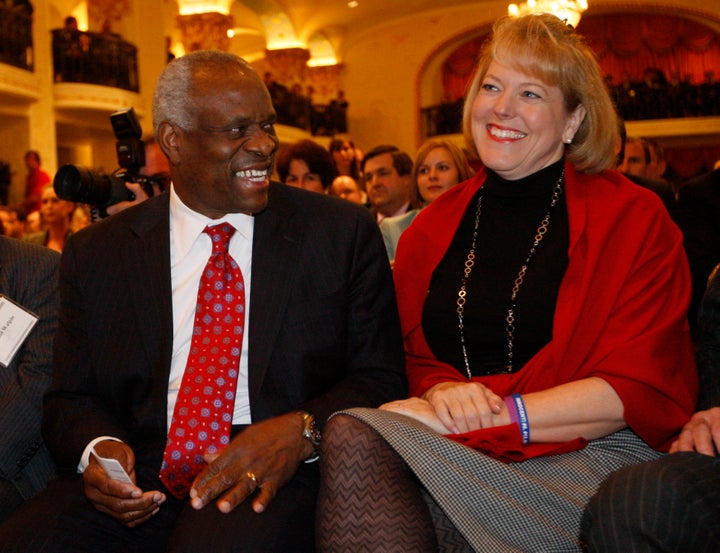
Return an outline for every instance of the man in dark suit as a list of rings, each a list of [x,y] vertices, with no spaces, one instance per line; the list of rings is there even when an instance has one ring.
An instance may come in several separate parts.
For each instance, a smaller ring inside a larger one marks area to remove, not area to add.
[[[720,542],[720,274],[716,271],[703,298],[699,313],[699,347],[697,353],[700,388],[697,411],[684,427],[671,449],[671,454],[654,461],[627,467],[610,476],[589,503],[583,518],[583,531],[590,553],[654,553],[669,552],[716,553]]]
[[[720,261],[720,162],[715,169],[689,181],[680,188],[678,195],[678,225],[683,232],[685,249],[690,267],[692,282],[692,294],[689,312],[690,327],[695,330],[699,305],[705,291],[711,271]]]
[[[412,177],[413,160],[408,154],[391,145],[380,145],[367,152],[362,160],[362,170],[364,177],[369,201],[371,205],[371,212],[375,217],[378,224],[385,218],[404,214],[411,209],[419,207],[420,201],[416,192]]]
[[[8,364],[0,362],[0,481],[0,522],[5,519],[26,500],[43,490],[48,480],[54,476],[54,464],[41,438],[42,396],[50,384],[52,375],[52,342],[57,324],[57,293],[59,254],[51,250],[0,235],[0,301],[4,304],[0,311],[0,328],[15,315],[7,301],[11,301],[39,318]]]
[[[0,544],[5,550],[60,551],[314,551],[314,510],[319,479],[317,463],[312,463],[320,437],[312,419],[321,427],[333,411],[353,405],[376,405],[405,394],[402,347],[391,278],[381,236],[367,210],[351,203],[269,182],[278,142],[274,129],[275,113],[266,87],[246,62],[229,53],[203,50],[168,63],[156,86],[153,113],[155,135],[169,161],[172,189],[74,234],[62,256],[60,325],[55,347],[56,377],[46,400],[44,434],[63,476],[0,529]],[[169,429],[176,419],[175,403],[185,389],[185,364],[195,347],[193,322],[201,273],[213,247],[202,228],[228,222],[235,229],[228,250],[244,275],[246,307],[234,324],[244,327],[232,416],[232,438],[226,447],[212,454],[196,443],[207,464],[193,481],[189,496],[172,494],[158,479]],[[110,478],[95,456],[119,460],[133,484]]]

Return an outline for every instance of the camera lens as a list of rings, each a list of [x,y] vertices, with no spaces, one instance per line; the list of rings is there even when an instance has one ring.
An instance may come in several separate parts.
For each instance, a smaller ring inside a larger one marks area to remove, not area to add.
[[[68,164],[60,168],[56,174],[53,182],[56,193],[60,198],[71,201],[85,203],[98,206],[108,206],[121,201],[133,199],[122,180],[100,173],[96,173],[86,168]]]

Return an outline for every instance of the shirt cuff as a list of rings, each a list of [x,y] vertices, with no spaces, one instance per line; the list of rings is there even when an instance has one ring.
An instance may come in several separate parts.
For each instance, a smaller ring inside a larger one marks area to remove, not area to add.
[[[82,455],[79,463],[77,469],[77,473],[82,474],[85,470],[89,463],[89,459],[90,453],[94,452],[94,446],[98,443],[105,440],[109,440],[114,441],[121,442],[123,441],[119,439],[111,436],[102,436],[92,440],[86,447]]]

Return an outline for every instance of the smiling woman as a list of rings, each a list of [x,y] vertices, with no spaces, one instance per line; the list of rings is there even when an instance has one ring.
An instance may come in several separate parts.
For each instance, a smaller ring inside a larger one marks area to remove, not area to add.
[[[468,146],[485,165],[474,177],[448,190],[421,211],[402,236],[394,267],[411,397],[376,409],[350,410],[334,416],[325,428],[323,447],[325,458],[319,523],[321,550],[390,550],[435,551],[442,549],[485,551],[581,551],[578,539],[582,507],[605,476],[617,468],[661,456],[693,410],[697,383],[686,315],[690,289],[681,235],[658,198],[612,171],[618,122],[594,55],[573,29],[549,14],[500,19],[482,55],[465,103],[464,130]]]

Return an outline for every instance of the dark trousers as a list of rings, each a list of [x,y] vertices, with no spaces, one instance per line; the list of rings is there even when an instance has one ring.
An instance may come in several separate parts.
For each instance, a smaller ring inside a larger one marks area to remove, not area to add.
[[[192,509],[185,501],[179,502],[168,493],[168,499],[153,518],[136,528],[128,528],[96,510],[84,497],[81,478],[53,480],[45,491],[28,502],[0,527],[0,551],[18,553],[32,552],[117,553],[193,552],[200,553],[223,552],[270,552],[285,553],[314,551],[315,506],[319,481],[317,466],[303,464],[294,478],[280,490],[263,514],[253,513],[249,499],[228,514],[222,514],[213,503],[198,511]]]
[[[590,552],[654,553],[659,552],[716,553],[720,547],[720,458],[693,453],[676,453],[655,461],[636,465],[619,470],[608,478],[588,504],[582,523],[582,531]]]

